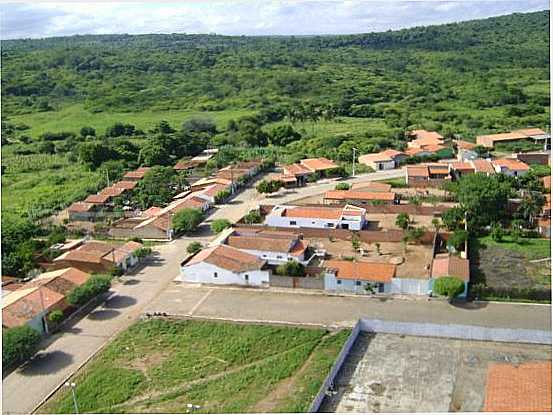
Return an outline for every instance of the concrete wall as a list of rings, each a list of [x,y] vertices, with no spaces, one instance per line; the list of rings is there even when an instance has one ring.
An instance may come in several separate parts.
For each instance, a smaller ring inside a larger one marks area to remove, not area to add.
[[[324,282],[322,277],[297,277],[283,276],[272,274],[270,278],[270,286],[280,287],[287,288],[294,288],[324,290]]]
[[[325,291],[351,293],[368,295],[372,293],[364,288],[368,282],[373,286],[374,293],[387,293],[390,289],[390,284],[385,284],[360,280],[343,279],[337,278],[331,273],[325,273],[324,278],[324,285]]]
[[[266,251],[247,249],[240,249],[243,251],[249,253],[267,261],[270,265],[277,265],[285,263],[288,261],[293,261],[300,262],[304,261],[304,255],[296,257],[284,252]]]
[[[328,229],[341,228],[342,224],[347,224],[350,230],[361,230],[364,224],[364,221],[357,221],[329,219],[307,218],[284,217],[270,214],[265,219],[265,225],[284,228],[303,228]]]
[[[185,282],[205,283],[209,284],[228,285],[257,286],[264,286],[269,284],[270,278],[270,272],[266,270],[255,270],[236,273],[216,266],[208,263],[203,262],[197,264],[181,266],[181,273],[178,280]],[[248,276],[248,280],[246,282],[246,276]]]
[[[441,188],[444,183],[444,182],[448,182],[450,180],[440,179],[422,179],[412,178],[412,177],[407,179],[407,183],[409,187],[416,188]]]
[[[397,278],[393,278],[390,287],[390,293],[397,294],[420,295],[428,295],[428,293],[431,288],[431,279],[417,279]]]

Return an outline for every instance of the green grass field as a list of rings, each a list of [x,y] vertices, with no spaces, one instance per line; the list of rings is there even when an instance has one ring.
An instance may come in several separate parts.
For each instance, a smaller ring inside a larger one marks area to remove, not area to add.
[[[9,117],[11,122],[27,124],[30,128],[22,133],[35,138],[45,132],[56,132],[65,131],[78,133],[83,126],[90,126],[96,129],[97,134],[103,134],[107,128],[117,122],[129,123],[134,125],[139,129],[146,131],[162,120],[167,120],[174,128],[179,128],[184,121],[193,116],[203,116],[211,118],[216,122],[219,128],[223,128],[230,119],[235,119],[253,113],[245,110],[230,110],[214,112],[181,111],[173,110],[154,112],[149,111],[139,112],[104,112],[92,113],[79,104],[75,104],[54,112],[42,112]]]
[[[84,367],[73,379],[77,384],[76,392],[80,413],[185,413],[187,404],[199,405],[201,413],[279,412],[306,412],[349,333],[349,329],[332,334],[320,329],[302,329],[298,328],[189,321],[172,322],[160,320],[151,320],[137,323],[121,334],[102,352]],[[50,413],[71,413],[73,408],[69,391],[61,388],[39,411]],[[287,393],[289,385],[295,393]]]
[[[520,242],[518,243],[513,242],[509,236],[504,237],[503,242],[496,242],[489,236],[479,238],[479,243],[488,246],[495,246],[523,254],[529,260],[547,258],[551,256],[551,242],[549,239],[535,238],[521,238]]]

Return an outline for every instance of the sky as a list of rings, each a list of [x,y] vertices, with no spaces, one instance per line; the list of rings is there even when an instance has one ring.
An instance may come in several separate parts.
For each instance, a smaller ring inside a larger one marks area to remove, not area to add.
[[[214,33],[228,35],[302,35],[363,33],[475,19],[520,12],[528,12],[549,9],[549,0],[416,0],[408,1],[390,0],[386,1],[374,0],[313,1],[309,0],[242,0],[206,1],[152,2],[111,1],[107,2],[67,1],[63,2],[0,2],[0,39],[35,38],[81,34],[101,34],[124,33],[132,34],[155,33]]]

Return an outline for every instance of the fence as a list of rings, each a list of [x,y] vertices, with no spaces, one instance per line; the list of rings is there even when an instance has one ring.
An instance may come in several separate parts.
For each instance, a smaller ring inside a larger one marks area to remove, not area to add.
[[[431,288],[430,279],[413,279],[397,278],[393,278],[390,287],[390,293],[395,294],[422,295],[427,295]]]
[[[321,386],[309,409],[310,414],[318,411],[326,395],[327,390],[331,388],[337,375],[350,352],[361,330],[361,320],[359,320],[353,328],[350,335],[344,344],[323,384]]]

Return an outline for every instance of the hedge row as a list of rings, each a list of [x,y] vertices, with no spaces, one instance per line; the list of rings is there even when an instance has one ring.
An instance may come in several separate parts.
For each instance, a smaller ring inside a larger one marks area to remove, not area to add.
[[[80,305],[84,304],[91,299],[100,294],[104,292],[108,291],[111,286],[111,278],[108,276],[92,276],[87,282],[80,286],[75,288],[71,291],[67,297],[67,301],[72,305]]]
[[[4,370],[15,366],[29,359],[34,354],[41,339],[40,334],[29,326],[27,325],[5,329],[4,328],[2,336],[2,362]]]

